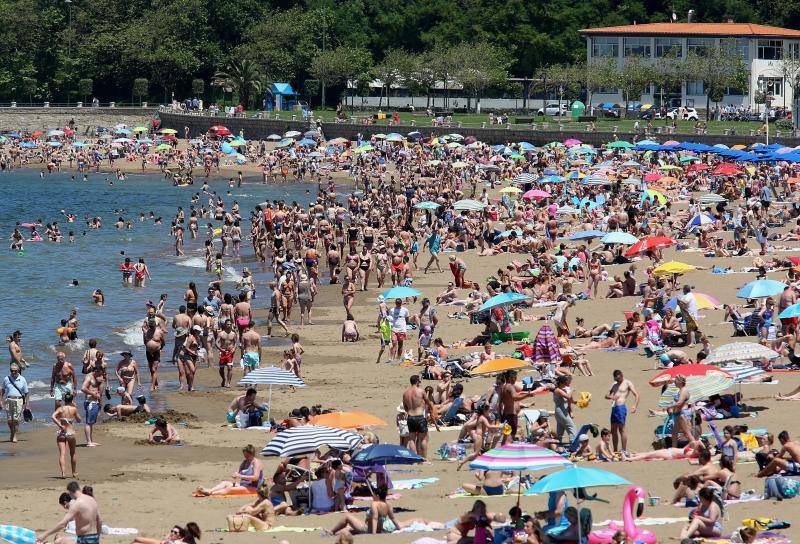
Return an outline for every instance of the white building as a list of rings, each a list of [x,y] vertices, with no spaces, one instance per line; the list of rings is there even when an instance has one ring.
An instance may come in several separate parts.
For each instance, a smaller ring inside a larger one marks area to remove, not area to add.
[[[654,58],[675,55],[679,58],[685,58],[690,52],[727,43],[739,50],[750,71],[749,89],[728,89],[722,103],[755,107],[754,99],[757,91],[761,90],[773,97],[772,106],[791,108],[793,89],[782,76],[782,58],[800,58],[800,31],[790,29],[746,23],[658,23],[586,29],[579,31],[587,39],[587,60],[617,58],[619,63],[624,63],[626,58],[636,56]],[[706,100],[702,82],[689,81],[665,93],[664,104],[705,108]],[[593,104],[604,102],[623,103],[624,98],[618,89],[602,89],[593,96]],[[653,85],[639,100],[644,103],[661,104],[660,89]]]

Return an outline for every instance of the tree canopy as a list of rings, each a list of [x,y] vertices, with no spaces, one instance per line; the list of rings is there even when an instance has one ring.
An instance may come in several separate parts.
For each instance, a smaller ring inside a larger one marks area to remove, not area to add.
[[[253,61],[268,81],[290,81],[296,88],[307,89],[306,80],[317,79],[320,85],[343,87],[343,77],[352,77],[332,68],[348,55],[360,65],[366,60],[378,67],[387,84],[398,74],[420,86],[433,73],[456,77],[437,52],[457,52],[472,65],[460,72],[474,98],[478,99],[482,88],[504,74],[528,78],[550,65],[570,65],[585,58],[586,45],[578,30],[586,27],[667,21],[674,9],[682,19],[690,7],[696,11],[697,20],[717,22],[730,15],[738,21],[797,27],[800,22],[800,10],[794,9],[794,0],[773,0],[769,2],[691,0],[601,0],[585,3],[563,0],[403,0],[241,0],[235,3],[198,0],[73,0],[69,2],[46,0],[0,0],[0,100],[48,100],[58,102],[81,100],[79,80],[93,79],[93,92],[103,100],[131,99],[134,79],[145,78],[150,82],[146,98],[186,97],[192,92],[194,78],[206,81],[205,93],[213,93],[212,76],[235,62]],[[492,56],[498,68],[487,67],[477,50]]]

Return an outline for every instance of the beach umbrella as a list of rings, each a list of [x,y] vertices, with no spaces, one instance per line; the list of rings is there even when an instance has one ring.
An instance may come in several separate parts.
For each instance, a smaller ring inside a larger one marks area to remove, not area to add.
[[[759,367],[753,366],[752,362],[745,364],[732,364],[721,367],[721,370],[731,374],[735,382],[739,384],[746,382],[751,382],[753,377],[766,375],[766,371]]]
[[[276,147],[287,147],[292,145],[295,141],[293,138],[288,137],[279,141],[276,145]]]
[[[422,457],[402,446],[393,444],[373,444],[357,452],[352,458],[352,464],[357,466],[384,465],[400,465],[424,463],[426,460]]]
[[[704,399],[711,395],[721,393],[727,390],[734,384],[734,380],[732,376],[725,372],[715,372],[700,376],[690,376],[686,377],[686,386],[689,397],[687,402],[695,402],[699,400]],[[674,385],[670,385],[661,395],[658,404],[660,406],[667,406],[673,403],[678,393],[678,389]]]
[[[416,289],[409,287],[401,286],[397,286],[389,289],[385,291],[382,295],[386,300],[393,299],[402,299],[406,298],[417,297],[421,295],[421,292]]]
[[[494,172],[499,172],[500,168],[493,164],[480,164],[479,167],[480,170]]]
[[[667,199],[665,195],[658,191],[651,189],[646,189],[642,194],[642,201],[647,200],[653,199],[658,201],[662,205],[666,203]]]
[[[37,143],[26,141],[20,144],[20,147],[27,148],[34,148],[38,147]]]
[[[0,539],[4,540],[10,544],[35,544],[36,540],[36,535],[34,531],[26,528],[12,525],[0,525]]]
[[[162,143],[155,147],[156,150],[159,151],[167,151],[173,148],[168,144],[164,143]]]
[[[701,196],[699,200],[700,204],[710,204],[727,202],[726,198],[718,194],[713,193],[709,193]]]
[[[501,293],[490,298],[482,304],[479,311],[483,311],[507,304],[512,304],[531,299],[530,296],[513,292]]]
[[[543,325],[538,332],[534,340],[534,345],[532,359],[534,363],[544,363],[556,365],[561,363],[562,359],[560,353],[557,340],[554,332],[549,325]]]
[[[719,367],[707,364],[690,363],[692,364],[682,364],[665,369],[648,382],[652,387],[659,387],[665,385],[673,380],[677,375],[681,375],[685,377],[704,376],[711,373],[721,373],[726,374],[732,377],[731,373],[721,370]]]
[[[470,199],[464,199],[458,201],[453,204],[453,209],[461,211],[478,211],[482,210],[487,206],[482,202]]]
[[[302,133],[298,131],[294,130],[291,130],[284,133],[283,137],[286,138],[295,138],[302,135]]]
[[[728,163],[721,163],[712,171],[712,175],[737,175],[743,173],[736,164]]]
[[[654,269],[653,269],[652,273],[656,275],[680,275],[698,270],[695,266],[675,261],[663,263]]]
[[[605,234],[601,239],[601,243],[608,244],[617,244],[630,245],[639,242],[639,238],[628,233],[623,231],[613,231]]]
[[[378,140],[382,140],[386,138],[386,135],[382,133],[379,133],[374,135],[371,137]]]
[[[537,178],[534,174],[525,172],[518,174],[513,178],[512,183],[516,184],[520,184],[531,183],[535,182]]]
[[[63,143],[56,141],[48,141],[47,144],[51,147],[59,147],[63,146]]]
[[[538,199],[549,198],[553,196],[550,192],[538,189],[533,189],[524,193],[523,196],[524,199]]]
[[[477,375],[497,373],[512,369],[526,368],[530,368],[531,364],[521,359],[506,357],[486,361],[471,370],[469,375]]]
[[[644,177],[644,181],[649,182],[654,182],[659,180],[662,176],[660,173],[654,171],[647,173]]]
[[[148,128],[144,126],[138,126],[133,128],[133,131],[136,133],[144,132],[148,132]]]
[[[781,312],[778,316],[778,318],[783,319],[788,319],[800,317],[800,303],[796,303],[788,307]]]
[[[72,145],[74,147],[87,147],[88,144],[87,144],[83,142],[72,142],[71,146]]]
[[[625,141],[615,141],[608,144],[607,143],[607,147],[612,148],[631,148],[635,147],[635,145],[629,142]]]
[[[721,307],[720,301],[709,295],[697,292],[693,292],[697,305],[698,310],[705,309],[717,309]],[[675,310],[678,306],[678,297],[674,296],[665,304],[665,308],[667,308]]]
[[[271,134],[265,139],[272,141],[278,141],[282,139],[282,138],[280,135],[276,134]]]
[[[122,128],[115,131],[118,134],[128,135],[132,134],[132,131],[131,130],[126,128]]]
[[[324,154],[316,151],[311,153],[310,153],[306,156],[309,158],[324,158],[325,156]]]
[[[301,139],[298,143],[298,145],[305,147],[313,147],[317,146],[317,142],[313,140],[305,138]]]
[[[597,230],[586,230],[574,233],[566,238],[573,241],[577,240],[590,239],[602,237],[607,233]]]
[[[276,385],[281,385],[301,388],[306,387],[305,383],[293,373],[282,368],[271,366],[258,368],[248,373],[239,381],[239,385],[269,385],[268,410],[267,415],[268,419],[271,409],[272,386]]]
[[[319,132],[315,130],[310,130],[303,133],[304,138],[316,138],[320,136]]]
[[[168,128],[166,128],[164,129],[159,130],[160,135],[161,134],[177,134],[177,130]]]
[[[562,215],[576,215],[580,214],[580,210],[576,208],[569,206],[562,206],[558,208],[557,207],[556,213]]]
[[[563,145],[568,147],[581,145],[582,142],[580,140],[573,138],[572,138],[565,140],[563,143]]]
[[[349,140],[345,138],[339,137],[328,141],[328,144],[335,145],[341,145],[348,144]]]
[[[775,280],[765,279],[760,280],[755,280],[745,285],[736,295],[739,298],[751,299],[768,297],[779,294],[786,288],[786,284]]]
[[[753,342],[736,342],[717,347],[711,350],[706,360],[707,364],[716,364],[720,365],[740,361],[748,361],[759,360],[763,358],[772,359],[779,357],[779,354],[766,346]]]
[[[129,143],[133,142],[133,140],[129,138],[117,138],[114,140],[112,140],[116,143]]]
[[[715,218],[707,214],[701,214],[698,214],[691,219],[687,225],[691,227],[698,226],[702,226],[712,224],[716,222]]]
[[[298,455],[313,453],[323,447],[327,447],[345,451],[353,450],[364,439],[359,434],[346,430],[314,425],[305,425],[287,429],[279,433],[262,449],[261,454],[265,456],[290,457]]]
[[[33,131],[35,132],[31,133],[31,137],[37,139],[45,134],[44,133],[43,131]]]
[[[388,425],[385,421],[377,417],[367,413],[361,412],[334,412],[323,414],[314,417],[310,420],[312,424],[342,429],[358,429],[366,427],[375,426]]]
[[[423,136],[422,132],[416,131],[412,131],[407,134],[407,138],[410,140],[414,140],[415,141],[420,140]]]
[[[681,170],[681,167],[675,165],[667,164],[669,165],[664,165],[659,167],[659,171],[660,170],[670,171]]]
[[[631,256],[640,253],[676,244],[678,242],[665,236],[652,236],[650,237],[642,238],[625,252],[625,256]]]
[[[391,133],[386,135],[386,141],[390,142],[394,142],[398,143],[403,141],[405,139],[404,138],[401,134],[397,133]]]
[[[504,188],[500,190],[500,193],[507,194],[517,194],[523,191],[519,188],[514,186],[510,186]]]
[[[466,162],[462,161],[456,161],[451,164],[452,168],[459,169],[464,168],[470,165]]]
[[[65,135],[64,131],[60,130],[50,130],[47,134],[48,137],[61,136]]]
[[[521,490],[521,472],[528,470],[542,470],[552,468],[574,466],[571,461],[549,449],[526,443],[514,442],[490,450],[478,457],[469,464],[470,468],[478,470],[516,471],[520,473],[518,492],[518,505],[520,500]]]
[[[629,481],[611,472],[599,469],[579,467],[573,466],[548,475],[540,479],[526,491],[526,495],[538,494],[579,488],[602,487],[625,485],[631,485]]]
[[[428,202],[422,202],[416,203],[413,207],[417,209],[434,210],[440,207],[440,204],[430,201],[426,201]]]

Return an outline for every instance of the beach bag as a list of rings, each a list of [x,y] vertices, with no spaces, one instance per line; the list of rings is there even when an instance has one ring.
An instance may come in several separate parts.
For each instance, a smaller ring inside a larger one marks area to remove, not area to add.
[[[765,481],[765,489],[764,494],[766,499],[773,498],[780,500],[795,498],[800,490],[800,480],[778,475],[768,477]]]

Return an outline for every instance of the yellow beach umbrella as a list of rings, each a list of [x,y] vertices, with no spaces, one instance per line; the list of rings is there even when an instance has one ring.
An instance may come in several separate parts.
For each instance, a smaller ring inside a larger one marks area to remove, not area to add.
[[[695,266],[677,261],[669,261],[671,262],[664,263],[655,268],[652,272],[656,275],[680,275],[698,270]]]
[[[159,132],[159,133],[164,134],[176,134],[178,130],[166,128],[168,129],[161,129]]]
[[[514,186],[510,186],[504,188],[499,191],[500,193],[509,194],[515,194],[523,192],[519,187]]]

